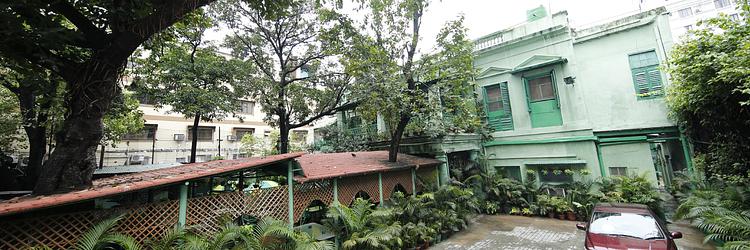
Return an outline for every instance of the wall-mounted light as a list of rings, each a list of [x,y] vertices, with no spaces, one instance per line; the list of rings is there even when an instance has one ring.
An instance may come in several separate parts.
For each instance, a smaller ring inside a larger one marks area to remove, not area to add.
[[[565,77],[564,80],[565,84],[571,85],[574,84],[575,81],[575,77],[571,76],[567,76],[569,77]]]

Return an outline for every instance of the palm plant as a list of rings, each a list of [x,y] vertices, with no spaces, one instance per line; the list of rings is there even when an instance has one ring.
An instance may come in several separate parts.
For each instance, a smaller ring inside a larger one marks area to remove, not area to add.
[[[697,190],[693,190],[687,198],[683,199],[675,215],[676,218],[689,220],[699,228],[707,233],[704,239],[704,243],[709,242],[714,242],[722,245],[724,249],[750,249],[750,188],[743,186],[732,186],[728,187],[714,186],[709,185]]]
[[[126,250],[137,250],[142,249],[140,245],[134,238],[115,231],[114,227],[115,227],[118,221],[122,219],[125,215],[121,215],[102,221],[95,225],[81,236],[73,249],[80,250],[88,250],[111,249],[115,248],[115,247]]]
[[[399,236],[401,232],[401,226],[399,222],[394,220],[393,211],[389,209],[380,208],[374,209],[369,201],[358,198],[353,203],[351,208],[342,205],[338,203],[331,205],[327,213],[326,225],[343,238],[342,249],[387,249],[398,248],[403,244]]]

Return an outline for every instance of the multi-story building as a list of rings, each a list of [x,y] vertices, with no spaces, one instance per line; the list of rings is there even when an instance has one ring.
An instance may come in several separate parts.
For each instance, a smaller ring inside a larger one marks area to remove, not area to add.
[[[484,104],[489,126],[493,129],[491,141],[482,144],[489,166],[509,177],[551,183],[563,182],[574,179],[580,173],[590,173],[592,177],[631,174],[643,174],[661,186],[669,184],[673,171],[691,168],[688,152],[688,145],[675,125],[667,118],[667,108],[664,101],[664,89],[669,87],[668,77],[660,67],[666,59],[673,42],[669,24],[670,17],[665,8],[657,8],[584,29],[576,29],[569,24],[567,12],[560,12],[549,16],[543,11],[533,11],[526,23],[490,34],[476,40],[475,65],[481,72],[477,78],[479,96]]]
[[[127,135],[113,147],[105,148],[104,166],[132,165],[187,162],[190,156],[192,119],[186,119],[183,114],[169,112],[171,108],[167,106],[157,110],[148,99],[141,98],[140,110],[144,113],[145,125],[144,129],[139,133]],[[242,150],[240,140],[246,134],[251,134],[258,138],[258,143],[263,147],[271,148],[275,142],[270,141],[269,137],[279,129],[272,127],[262,120],[266,114],[262,112],[260,106],[252,101],[241,101],[241,107],[237,115],[242,116],[242,120],[236,117],[228,117],[220,121],[206,122],[200,122],[198,130],[198,140],[196,161],[201,162],[210,160],[215,157],[220,156],[226,159],[233,159],[247,156],[247,153]],[[289,138],[298,144],[313,144],[313,126],[306,126],[292,131]],[[317,123],[324,124],[325,120]],[[258,151],[256,155],[262,153]]]
[[[645,8],[654,8],[664,6],[670,15],[669,20],[671,28],[671,32],[674,40],[679,41],[687,31],[697,28],[698,21],[707,19],[719,16],[719,13],[723,13],[734,19],[739,19],[739,13],[737,1],[733,0],[645,0],[642,5]]]

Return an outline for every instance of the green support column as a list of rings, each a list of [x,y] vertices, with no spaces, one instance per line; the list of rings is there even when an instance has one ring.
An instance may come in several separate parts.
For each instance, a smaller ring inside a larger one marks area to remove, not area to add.
[[[294,222],[294,208],[293,187],[293,160],[290,160],[288,163],[287,183],[288,187],[288,208],[289,228],[293,228]]]
[[[606,175],[605,168],[601,151],[601,146],[599,143],[595,143],[596,145],[596,149],[599,166],[601,175],[601,177],[605,177]]]
[[[382,177],[382,173],[378,173],[379,197],[380,202],[379,205],[380,206],[382,207],[384,202],[383,197],[383,190]]]
[[[179,204],[178,215],[178,223],[179,227],[184,228],[186,224],[187,201],[188,195],[188,188],[189,182],[185,182],[184,184],[180,186]]]
[[[333,204],[337,204],[337,206],[339,202],[338,199],[338,185],[337,178],[334,178],[333,181]],[[335,249],[339,249],[339,237],[337,234],[334,238]],[[334,221],[334,225],[335,223],[337,226],[338,222],[336,218]]]
[[[448,184],[449,176],[449,168],[447,155],[441,155],[437,156],[437,159],[443,162],[439,167],[439,175],[438,173],[439,179],[439,186],[443,186]]]
[[[680,140],[682,147],[684,156],[687,166],[688,172],[692,174],[694,170],[693,168],[693,164],[690,149],[689,144],[686,137],[685,137],[683,133],[680,133]]]
[[[337,178],[334,178],[333,181],[333,201],[334,203],[338,203],[338,187]]]
[[[412,196],[416,196],[417,191],[416,188],[416,173],[415,168],[411,168],[411,172],[412,188]]]

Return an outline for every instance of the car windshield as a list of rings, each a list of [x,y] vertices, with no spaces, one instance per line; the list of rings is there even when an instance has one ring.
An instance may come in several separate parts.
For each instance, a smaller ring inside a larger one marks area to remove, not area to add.
[[[627,213],[603,212],[595,212],[592,217],[589,230],[590,233],[611,235],[637,238],[642,239],[663,239],[663,235],[658,228],[656,220],[650,215],[645,214]]]

